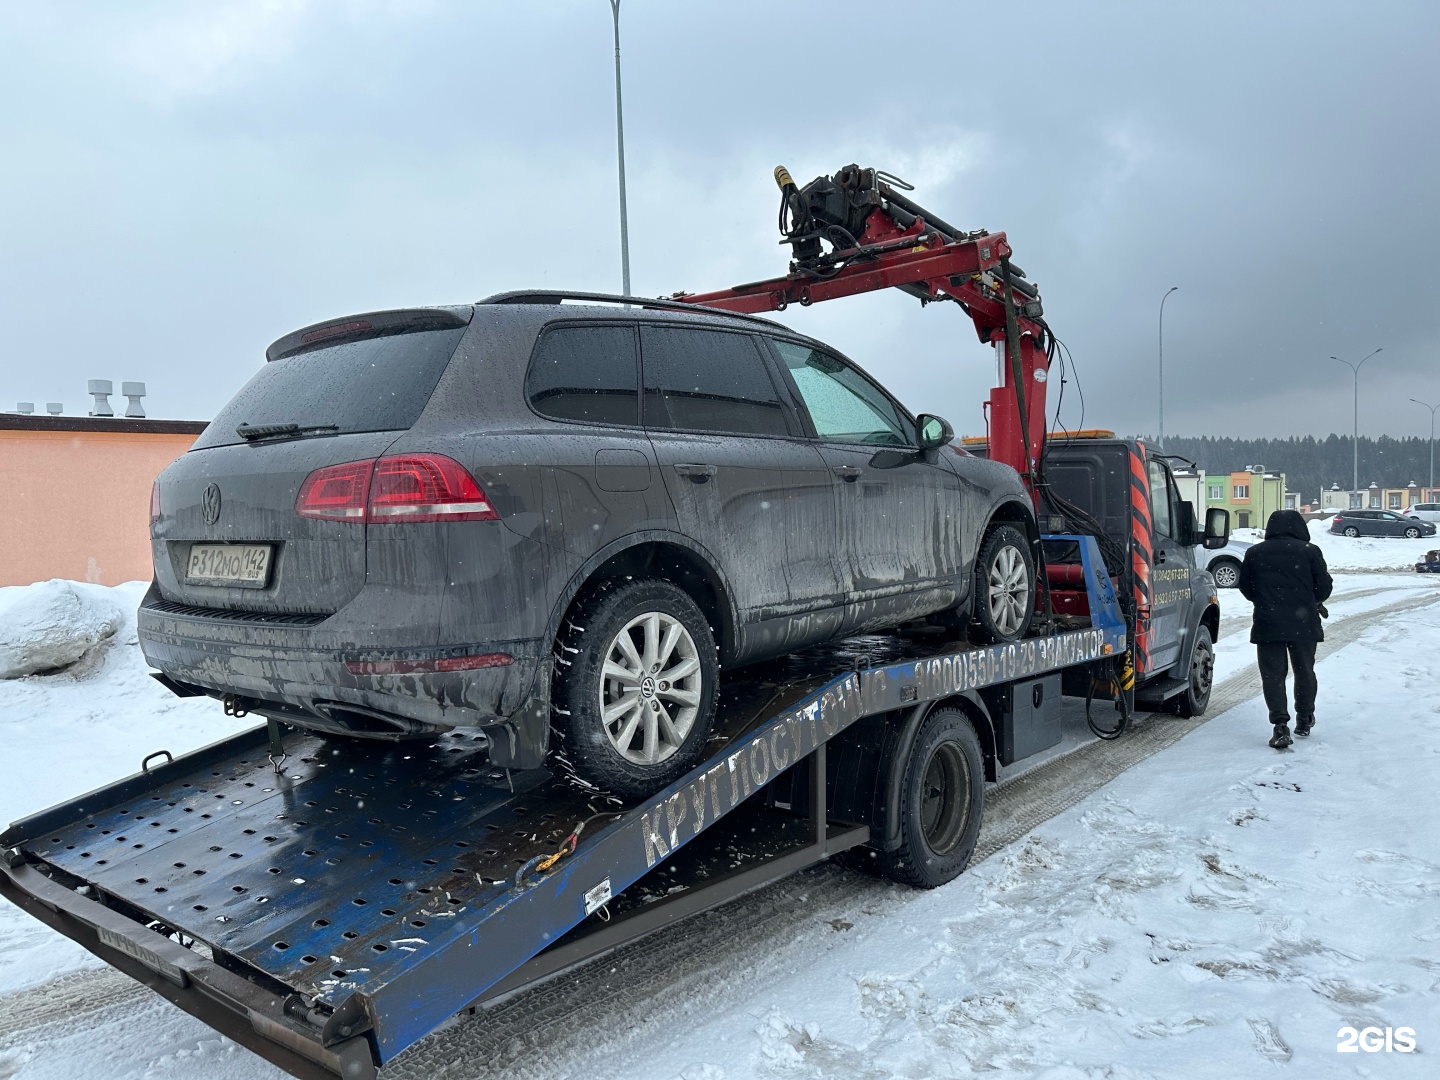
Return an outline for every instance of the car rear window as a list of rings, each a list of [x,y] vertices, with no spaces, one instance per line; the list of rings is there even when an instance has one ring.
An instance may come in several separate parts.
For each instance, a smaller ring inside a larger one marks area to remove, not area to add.
[[[336,426],[337,433],[407,430],[418,419],[467,329],[463,327],[390,334],[339,344],[268,362],[225,406],[191,449],[197,449],[245,442],[235,431],[242,423],[253,427],[287,424]]]

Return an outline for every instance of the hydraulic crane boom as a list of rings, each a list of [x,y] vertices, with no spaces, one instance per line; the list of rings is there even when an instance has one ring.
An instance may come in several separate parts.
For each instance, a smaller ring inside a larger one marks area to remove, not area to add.
[[[1033,499],[1038,499],[1038,468],[1044,435],[1050,337],[1037,289],[1012,262],[1006,234],[958,230],[903,195],[912,188],[889,174],[852,165],[799,189],[783,166],[774,171],[782,196],[779,228],[795,253],[788,275],[704,294],[675,293],[675,300],[741,313],[763,313],[893,287],[928,301],[948,300],[958,303],[971,318],[980,341],[997,349],[997,381],[986,404],[990,458],[1012,465],[1021,475]]]

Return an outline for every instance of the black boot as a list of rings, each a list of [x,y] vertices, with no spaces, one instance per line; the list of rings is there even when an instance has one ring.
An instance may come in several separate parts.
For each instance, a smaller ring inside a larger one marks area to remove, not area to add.
[[[1273,730],[1273,734],[1269,742],[1269,746],[1276,749],[1283,749],[1291,745],[1292,741],[1289,730],[1288,724],[1275,724]]]
[[[1315,723],[1314,716],[1297,716],[1296,721],[1294,734],[1298,737],[1308,737]]]

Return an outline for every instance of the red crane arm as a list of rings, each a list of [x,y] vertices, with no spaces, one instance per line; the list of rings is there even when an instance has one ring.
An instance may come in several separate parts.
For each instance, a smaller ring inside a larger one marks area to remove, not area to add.
[[[922,216],[903,227],[885,209],[874,208],[855,247],[836,250],[813,267],[797,267],[788,275],[707,293],[676,293],[674,299],[711,308],[751,314],[783,310],[792,304],[807,305],[896,286],[926,301],[954,300],[969,314],[980,341],[997,347],[999,378],[986,403],[990,457],[1017,469],[1034,499],[1036,470],[1044,433],[1048,366],[1045,326],[1023,313],[1029,299],[1039,300],[1029,282],[1015,283],[1020,273],[1007,264],[1012,251],[1003,233],[983,233],[954,238],[927,226]],[[1007,270],[1012,283],[1008,313],[1005,292]]]

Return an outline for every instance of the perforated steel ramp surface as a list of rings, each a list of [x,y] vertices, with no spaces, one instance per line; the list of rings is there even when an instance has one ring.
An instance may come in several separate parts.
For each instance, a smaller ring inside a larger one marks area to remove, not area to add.
[[[595,910],[594,896],[622,892],[674,857],[719,819],[739,809],[776,774],[810,756],[823,793],[823,756],[814,752],[859,718],[1099,656],[1124,644],[1117,632],[1091,629],[1006,645],[976,647],[929,637],[864,637],[784,659],[724,682],[710,757],[687,776],[638,806],[622,808],[540,770],[508,774],[487,764],[484,736],[467,734],[399,744],[290,734],[283,771],[270,766],[262,727],[15,823],[2,839],[11,852],[6,893],[21,904],[45,894],[34,913],[116,964],[120,953],[185,986],[214,980],[166,934],[200,941],[224,974],[245,976],[251,983],[172,999],[195,1012],[217,994],[246,1027],[219,1025],[254,1048],[246,1028],[311,1058],[369,1031],[377,1062],[388,1060],[561,939]],[[794,849],[785,822],[773,822],[772,861],[799,868],[830,851],[821,800],[813,845]],[[593,821],[573,855],[517,886],[515,871],[557,848],[579,821]],[[267,990],[270,1014],[283,1003],[283,1017],[259,1018],[245,985]],[[723,840],[719,842],[706,873],[729,874]],[[834,839],[840,845],[864,842],[864,827]]]

